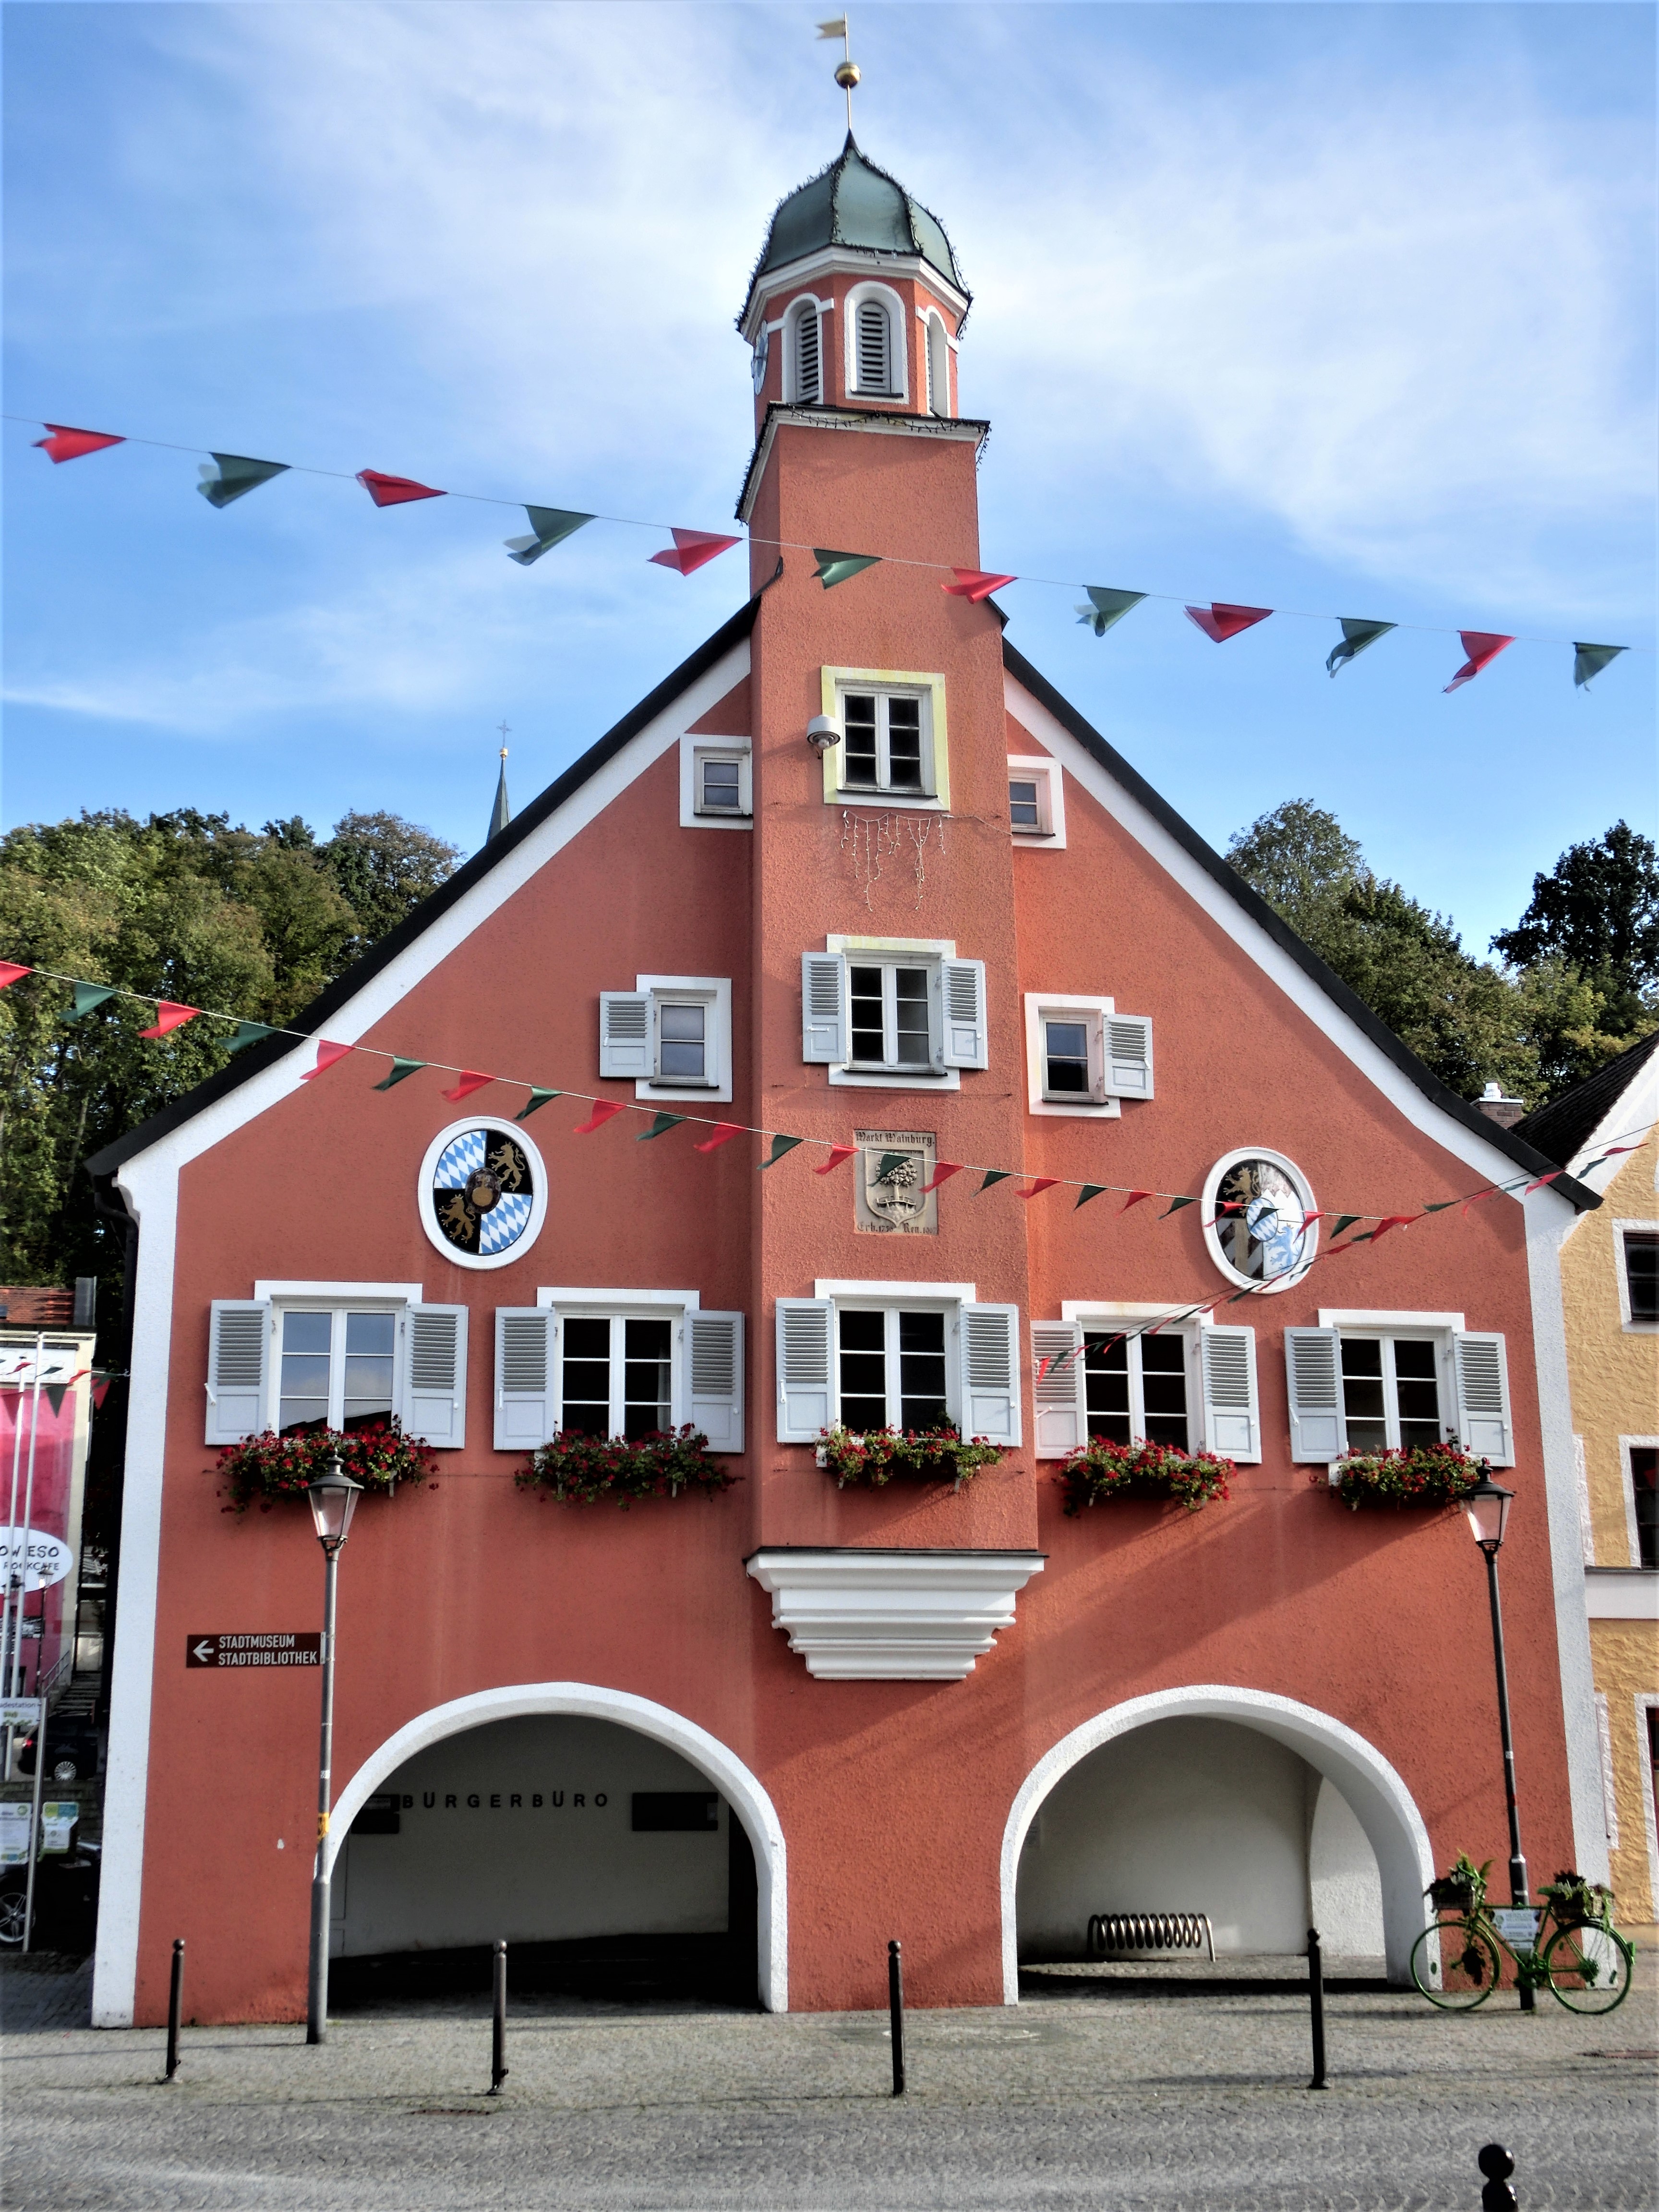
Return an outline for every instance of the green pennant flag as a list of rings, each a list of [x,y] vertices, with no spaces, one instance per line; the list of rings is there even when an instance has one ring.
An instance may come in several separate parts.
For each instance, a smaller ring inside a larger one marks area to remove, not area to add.
[[[990,1170],[986,1173],[978,1194],[981,1194],[994,1184],[1010,1178],[1013,1171]]]
[[[1073,1210],[1079,1209],[1091,1200],[1102,1194],[1108,1187],[1085,1183]]]
[[[1443,1210],[1448,1210],[1450,1206],[1459,1202],[1455,1200],[1442,1201],[1425,1206],[1421,1211],[1426,1214]]]
[[[212,457],[216,468],[201,465],[198,491],[218,510],[288,469],[291,465],[215,453]]]
[[[525,1121],[547,1103],[562,1095],[559,1090],[532,1086],[529,1098],[525,1107],[514,1118],[517,1122]]]
[[[116,987],[107,987],[88,982],[76,982],[73,986],[74,1008],[62,1018],[67,1021],[78,1020],[100,1006],[115,994]]]
[[[1191,1196],[1176,1197],[1164,1216],[1158,1217],[1160,1220],[1166,1219],[1182,1208],[1194,1206],[1200,1202],[1198,1199]]]
[[[772,1150],[769,1158],[757,1164],[759,1170],[763,1170],[776,1164],[791,1151],[805,1140],[800,1138],[777,1134],[773,1139]]]
[[[915,1155],[898,1152],[884,1152],[880,1155],[874,1180],[878,1184],[888,1182],[901,1170],[914,1159]]]
[[[1585,686],[1613,660],[1627,649],[1621,647],[1575,641],[1574,684],[1576,688]]]
[[[1362,1217],[1350,1213],[1340,1215],[1337,1218],[1331,1230],[1330,1233],[1333,1243]]]
[[[1334,678],[1340,665],[1345,665],[1379,638],[1396,627],[1395,623],[1357,618],[1338,618],[1344,637],[1327,658],[1328,674]]]
[[[834,587],[872,566],[879,564],[880,556],[866,556],[815,547],[814,551],[817,562],[817,577],[825,590]]]
[[[653,1127],[636,1138],[635,1141],[647,1141],[658,1137],[684,1122],[689,1117],[659,1111],[655,1115]]]
[[[1098,637],[1103,636],[1113,625],[1146,597],[1143,592],[1121,591],[1107,587],[1085,586],[1091,605],[1078,607],[1079,619]]]
[[[240,1022],[234,1036],[224,1041],[226,1051],[234,1054],[279,1033],[275,1027],[254,1021]]]
[[[378,1091],[387,1091],[430,1064],[420,1060],[394,1057],[392,1066],[386,1079],[372,1087]]]
[[[43,1393],[49,1401],[54,1419],[61,1413],[63,1403],[71,1386],[65,1382],[43,1383]]]
[[[529,505],[525,507],[533,534],[504,541],[511,557],[520,565],[530,565],[595,518],[590,514]]]

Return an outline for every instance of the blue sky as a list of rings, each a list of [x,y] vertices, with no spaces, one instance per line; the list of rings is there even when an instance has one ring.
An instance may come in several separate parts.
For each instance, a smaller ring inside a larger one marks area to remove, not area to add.
[[[838,149],[842,112],[813,6],[74,4],[6,7],[8,362],[7,611],[4,824],[101,806],[223,809],[247,821],[390,806],[473,849],[483,836],[503,718],[515,801],[540,788],[733,609],[744,587],[739,553],[684,581],[646,562],[658,538],[597,525],[526,572],[501,550],[521,517],[454,498],[380,514],[348,477],[365,465],[482,494],[726,528],[751,435],[746,354],[732,325],[773,204]],[[963,407],[994,424],[981,475],[984,557],[1000,568],[1188,596],[1395,619],[1406,627],[1328,682],[1332,623],[1279,618],[1217,648],[1171,605],[1147,605],[1098,642],[1075,624],[1073,592],[1020,584],[1003,594],[1013,640],[1213,842],[1291,795],[1333,807],[1377,867],[1453,917],[1476,950],[1525,904],[1534,872],[1620,815],[1656,830],[1654,657],[1632,652],[1576,696],[1568,646],[1522,642],[1450,699],[1459,626],[1653,646],[1653,15],[1641,6],[866,5],[854,12],[859,137],[947,223],[976,296],[963,355]],[[191,489],[208,447],[340,471],[343,481],[291,475],[216,514]],[[56,469],[29,448],[37,416],[176,442],[189,453],[131,445]]]

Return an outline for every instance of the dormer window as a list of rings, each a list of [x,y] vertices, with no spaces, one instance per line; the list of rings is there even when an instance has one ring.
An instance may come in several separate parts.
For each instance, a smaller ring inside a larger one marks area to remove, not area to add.
[[[799,404],[816,402],[822,398],[821,341],[820,313],[816,300],[809,299],[799,303],[792,311],[788,351],[791,401]]]
[[[890,395],[894,389],[892,369],[891,322],[886,305],[880,300],[866,298],[857,305],[855,332],[857,385],[861,392]]]

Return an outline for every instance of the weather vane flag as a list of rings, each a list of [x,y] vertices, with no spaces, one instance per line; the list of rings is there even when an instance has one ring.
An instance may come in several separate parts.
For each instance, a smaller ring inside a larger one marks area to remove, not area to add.
[[[835,81],[843,88],[846,97],[848,135],[852,133],[852,91],[860,80],[860,70],[850,56],[850,35],[848,15],[842,15],[820,21],[817,26],[817,36],[820,40],[838,38],[843,41],[843,59],[835,70]]]

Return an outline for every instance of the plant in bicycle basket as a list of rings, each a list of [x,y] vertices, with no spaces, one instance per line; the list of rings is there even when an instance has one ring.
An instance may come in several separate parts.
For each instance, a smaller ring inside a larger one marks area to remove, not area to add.
[[[1489,1464],[1449,1444],[1437,1443],[1406,1449],[1390,1448],[1376,1453],[1351,1452],[1337,1462],[1330,1474],[1316,1469],[1309,1477],[1314,1486],[1327,1488],[1350,1509],[1456,1506],[1490,1470]]]
[[[653,1433],[638,1438],[600,1437],[573,1431],[562,1431],[532,1454],[514,1480],[520,1487],[540,1490],[544,1496],[562,1503],[614,1503],[624,1510],[635,1502],[697,1491],[712,1498],[739,1479],[711,1457],[707,1436],[688,1423],[677,1431]]]
[[[953,1424],[947,1421],[927,1431],[896,1431],[888,1426],[857,1433],[837,1425],[820,1431],[817,1445],[818,1463],[836,1475],[838,1488],[854,1484],[872,1487],[884,1487],[896,1476],[924,1480],[949,1481],[958,1490],[982,1468],[1000,1462],[1006,1449],[981,1437],[964,1439]]]
[[[1487,1879],[1492,1863],[1490,1859],[1477,1868],[1464,1852],[1460,1854],[1448,1875],[1432,1881],[1426,1893],[1432,1906],[1438,1911],[1475,1913],[1485,1910]]]
[[[1238,1472],[1234,1462],[1216,1454],[1184,1452],[1173,1446],[1149,1441],[1135,1447],[1095,1437],[1063,1462],[1057,1474],[1065,1492],[1064,1513],[1074,1518],[1086,1507],[1121,1497],[1149,1497],[1177,1501],[1189,1512],[1196,1511],[1212,1498],[1230,1498],[1229,1479]]]
[[[1592,1882],[1574,1869],[1558,1871],[1551,1883],[1540,1887],[1537,1893],[1546,1903],[1557,1923],[1565,1927],[1610,1924],[1614,1905],[1613,1892],[1606,1886]]]
[[[222,1510],[243,1514],[252,1504],[266,1512],[280,1499],[301,1498],[337,1454],[345,1474],[367,1490],[391,1497],[399,1482],[420,1482],[435,1474],[438,1462],[422,1441],[404,1435],[395,1418],[387,1423],[342,1431],[327,1429],[280,1434],[268,1431],[221,1450],[214,1472],[232,1502]]]

